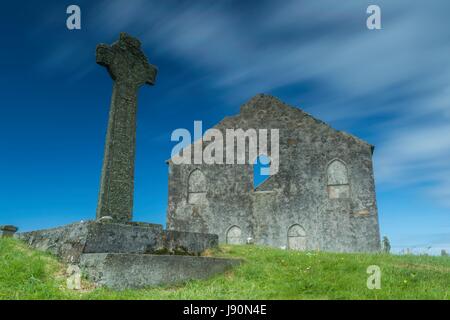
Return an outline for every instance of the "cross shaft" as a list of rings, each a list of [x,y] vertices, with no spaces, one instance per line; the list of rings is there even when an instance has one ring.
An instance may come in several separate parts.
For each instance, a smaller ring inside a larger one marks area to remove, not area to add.
[[[112,45],[101,44],[97,46],[96,55],[97,63],[106,67],[110,75],[114,81],[105,146],[100,188],[97,210],[97,219],[106,216],[111,216],[113,221],[122,223],[131,221],[132,217],[134,185],[134,175],[136,128],[137,94],[139,87],[145,84],[154,85],[157,72],[156,67],[148,63],[147,59],[140,48],[140,41],[122,32],[119,40]]]

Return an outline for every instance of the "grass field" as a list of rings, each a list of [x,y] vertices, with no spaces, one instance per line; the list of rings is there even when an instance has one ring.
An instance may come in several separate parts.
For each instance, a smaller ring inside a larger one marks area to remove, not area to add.
[[[0,239],[0,299],[450,299],[450,257],[419,256],[405,255],[401,256],[382,254],[340,254],[317,252],[297,252],[249,245],[245,246],[225,246],[206,254],[224,257],[240,257],[246,261],[242,265],[224,274],[202,281],[191,281],[181,285],[116,292],[108,289],[96,288],[85,280],[81,291],[73,291],[66,289],[65,267],[49,254],[31,250],[21,242],[13,239]],[[382,269],[381,289],[369,290],[366,285],[368,275],[365,271],[369,265],[377,265]]]

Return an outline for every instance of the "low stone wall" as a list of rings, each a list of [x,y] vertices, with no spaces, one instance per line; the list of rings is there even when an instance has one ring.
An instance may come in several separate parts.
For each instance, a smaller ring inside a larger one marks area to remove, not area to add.
[[[67,263],[78,263],[80,257],[85,247],[90,222],[84,223],[76,223],[60,227],[16,234],[16,237],[26,242],[31,247],[43,251],[47,251],[57,256]]]

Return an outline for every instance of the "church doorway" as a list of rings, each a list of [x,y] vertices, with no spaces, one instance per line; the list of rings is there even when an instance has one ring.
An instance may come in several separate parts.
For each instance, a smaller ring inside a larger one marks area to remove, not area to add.
[[[290,227],[288,231],[288,249],[301,251],[306,250],[306,233],[304,229],[304,228],[297,224],[295,224]]]
[[[233,226],[227,231],[226,242],[228,244],[242,244],[242,234],[241,229],[237,226]]]

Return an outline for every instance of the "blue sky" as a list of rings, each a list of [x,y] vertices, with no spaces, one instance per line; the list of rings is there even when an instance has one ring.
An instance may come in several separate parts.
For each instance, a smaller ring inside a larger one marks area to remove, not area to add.
[[[51,227],[84,219],[94,219],[112,82],[105,69],[95,64],[95,47],[97,43],[113,43],[122,30],[140,38],[149,60],[160,69],[155,87],[141,87],[139,99],[134,220],[164,223],[167,200],[167,167],[165,163],[175,143],[170,142],[170,133],[177,128],[193,129],[193,120],[202,120],[204,128],[210,127],[226,116],[237,113],[240,105],[257,93],[270,93],[288,103],[299,107],[337,128],[359,136],[376,146],[374,160],[381,233],[389,236],[395,249],[410,247],[419,250],[432,246],[431,252],[450,247],[450,33],[448,18],[449,1],[349,1],[316,0],[256,1],[177,1],[110,0],[106,1],[54,1],[2,4],[0,14],[2,45],[0,58],[0,224],[15,224],[22,230]],[[366,9],[369,4],[379,4],[382,14],[382,30],[369,31],[366,27]],[[82,14],[82,30],[66,30],[66,8],[71,4],[80,5]]]

